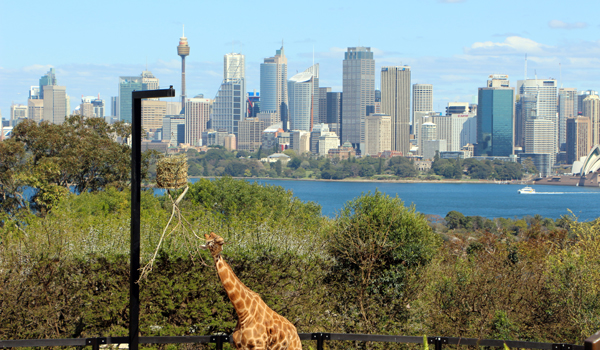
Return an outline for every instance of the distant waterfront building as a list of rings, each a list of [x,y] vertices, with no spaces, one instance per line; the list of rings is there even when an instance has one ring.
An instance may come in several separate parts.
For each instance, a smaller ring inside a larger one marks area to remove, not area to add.
[[[583,112],[583,100],[591,95],[598,95],[598,92],[593,90],[586,90],[584,91],[579,91],[577,95],[577,104],[578,110],[577,109],[577,114],[578,116],[579,112]]]
[[[469,114],[469,103],[467,102],[449,102],[446,108],[446,115],[459,114]]]
[[[553,137],[554,133],[554,124],[549,119],[539,118],[532,118],[526,122],[525,137],[525,144],[524,153],[541,153],[554,154],[555,146],[555,141]]]
[[[318,154],[319,152],[319,147],[318,145],[320,137],[330,132],[329,129],[328,125],[325,123],[319,123],[314,125],[312,130],[310,134],[310,152],[313,154]]]
[[[318,92],[319,90],[319,109],[318,120],[314,121],[317,123],[328,123],[327,118],[327,94],[331,91],[331,87],[319,87]]]
[[[327,118],[326,123],[329,125],[330,129],[333,129],[339,132],[341,123],[342,101],[342,92],[329,92],[325,95],[327,95]]]
[[[283,44],[280,49],[276,51],[276,55],[273,57],[265,58],[263,63],[260,66],[260,112],[276,112],[280,119],[282,116],[282,103],[285,109],[288,105],[287,76],[287,59],[284,53]]]
[[[413,129],[416,129],[415,123],[416,117],[416,112],[425,112],[429,113],[434,111],[433,106],[433,88],[432,84],[413,84],[413,109],[412,115]]]
[[[262,142],[262,133],[264,129],[266,129],[265,123],[257,118],[247,118],[239,123],[239,130],[237,142],[238,142],[237,149],[246,151],[253,152],[257,151],[261,146]]]
[[[192,146],[202,146],[202,133],[206,130],[209,119],[213,101],[210,99],[194,97],[186,100],[185,110],[185,143],[189,144]]]
[[[99,96],[98,97],[92,100],[91,102],[93,110],[93,116],[96,118],[105,118],[105,104],[104,100],[100,99]]]
[[[142,129],[146,132],[153,132],[162,127],[163,122],[163,118],[167,115],[167,102],[156,99],[143,99],[141,105],[142,110],[141,113],[142,117],[141,124]]]
[[[21,121],[27,119],[28,119],[28,106],[23,105],[19,104],[12,104],[10,108],[10,126],[14,127],[15,126]]]
[[[56,73],[54,68],[50,68],[46,75],[42,76],[39,80],[39,89],[37,90],[39,99],[44,99],[44,86],[50,86],[57,85]]]
[[[211,118],[211,127],[214,129],[227,132],[229,134],[234,134],[238,139],[239,122],[245,119],[246,115],[246,105],[245,68],[245,55],[234,53],[224,55],[224,78],[220,88],[214,100]]]
[[[566,125],[566,147],[567,163],[572,164],[577,161],[582,157],[585,157],[592,148],[591,137],[591,124],[589,118],[580,116],[576,117],[567,118]]]
[[[559,149],[559,125],[557,112],[558,98],[558,92],[557,81],[554,79],[527,79],[517,81],[517,93],[522,96],[526,94],[526,102],[531,102],[523,106],[522,105],[524,117],[522,121],[526,124],[529,118],[533,117],[546,119],[552,122],[554,126],[554,130],[553,135],[555,148],[554,153],[558,153]],[[525,144],[527,142],[525,134]],[[534,108],[534,112],[530,110]]]
[[[42,99],[29,99],[28,102],[28,118],[36,122],[37,123],[41,122],[43,119],[43,110],[44,104]]]
[[[410,144],[409,140],[410,134],[410,103],[411,71],[409,66],[397,66],[393,67],[381,67],[381,112],[391,117],[391,150],[400,151],[404,155],[408,155],[410,148]]]
[[[329,154],[329,150],[333,149],[337,149],[340,145],[340,140],[336,133],[331,131],[326,133],[322,133],[319,138],[318,147],[318,154],[321,156],[326,156]]]
[[[66,86],[50,85],[45,85],[43,88],[43,120],[56,124],[62,124],[69,112],[68,97],[66,94]]]
[[[477,143],[475,151],[476,156],[508,156],[513,154],[514,134],[514,89],[509,87],[508,75],[490,75],[490,79],[487,83],[487,87],[479,88],[478,97],[477,124]]]
[[[298,130],[293,130],[289,132],[290,136],[290,147],[294,150],[299,154],[310,153],[310,133],[306,131]]]
[[[392,150],[392,135],[393,131],[392,124],[392,120],[391,116],[384,114],[372,114],[365,118],[365,155],[369,155],[374,156],[381,152],[385,151]]]
[[[343,142],[350,142],[355,149],[361,149],[361,143],[364,143],[364,125],[365,117],[374,112],[375,104],[375,61],[370,47],[360,47],[348,47],[343,63],[343,84],[342,107],[341,133],[340,137]]]
[[[590,94],[582,101],[582,115],[589,118],[591,123],[591,131],[592,145],[600,144],[600,96],[596,95]]]
[[[559,146],[558,144],[560,150],[565,150],[566,144],[566,125],[568,118],[573,118],[578,115],[577,98],[577,88],[560,88],[558,94],[558,111],[559,133]]]
[[[318,64],[304,71],[293,76],[288,82],[289,118],[291,130],[311,131],[312,129],[314,114],[313,114],[315,102],[315,71],[318,77]]]
[[[120,76],[119,79],[119,93],[118,100],[119,112],[118,117],[120,121],[131,124],[132,122],[132,93],[134,90],[141,91],[142,89],[142,76]]]
[[[118,96],[113,96],[111,97],[110,110],[110,115],[111,117],[109,121],[112,121],[112,119],[116,119],[118,115]]]

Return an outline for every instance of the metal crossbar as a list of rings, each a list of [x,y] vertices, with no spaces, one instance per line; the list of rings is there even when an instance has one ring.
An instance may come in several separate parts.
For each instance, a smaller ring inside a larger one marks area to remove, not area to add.
[[[505,343],[510,348],[553,350],[600,350],[600,331],[594,335],[585,340],[585,345],[560,344],[520,341],[449,337],[427,337],[428,343],[434,345],[436,350],[441,350],[443,345],[465,345],[470,346],[503,347]],[[101,345],[120,344],[128,343],[129,337],[100,337],[96,338],[54,339],[16,340],[0,340],[0,348],[38,347],[59,346],[92,346],[92,350],[99,350]],[[422,344],[424,337],[410,336],[382,335],[327,333],[299,333],[300,340],[312,340],[317,342],[317,350],[323,350],[325,341],[345,341],[378,342],[413,344]],[[224,343],[233,343],[232,337],[223,334],[221,335],[197,336],[173,336],[139,337],[139,343],[148,344],[208,343],[214,343],[217,350],[222,350]]]

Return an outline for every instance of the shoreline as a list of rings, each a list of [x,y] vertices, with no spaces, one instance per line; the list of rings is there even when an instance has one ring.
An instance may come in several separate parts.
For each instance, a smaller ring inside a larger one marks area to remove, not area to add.
[[[530,185],[535,184],[530,180],[514,180],[500,183],[495,180],[483,180],[479,179],[471,180],[461,180],[449,179],[435,180],[413,179],[366,179],[348,178],[339,180],[337,179],[323,179],[301,178],[282,178],[260,177],[230,177],[234,179],[245,179],[268,180],[300,181],[329,182],[347,182],[366,183],[364,182],[373,183],[429,183],[433,184],[437,183],[442,184],[487,184],[510,185]],[[188,179],[199,179],[206,178],[210,179],[215,178],[223,178],[223,176],[189,176]]]

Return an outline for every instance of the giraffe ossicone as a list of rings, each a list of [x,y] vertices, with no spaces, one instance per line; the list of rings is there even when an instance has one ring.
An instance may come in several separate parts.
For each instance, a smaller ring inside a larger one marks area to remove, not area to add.
[[[210,251],[216,266],[218,275],[238,316],[238,323],[232,335],[236,349],[253,350],[301,350],[302,346],[295,326],[285,318],[278,314],[265,304],[261,297],[242,283],[227,263],[221,256],[222,249],[225,242],[223,238],[211,231],[211,235],[205,234],[206,244],[200,247]]]

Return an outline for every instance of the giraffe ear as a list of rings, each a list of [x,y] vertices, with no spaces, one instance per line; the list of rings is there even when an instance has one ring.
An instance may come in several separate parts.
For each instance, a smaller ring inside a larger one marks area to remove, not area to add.
[[[204,234],[205,238],[205,240],[209,240],[211,236],[207,235],[209,234]]]

